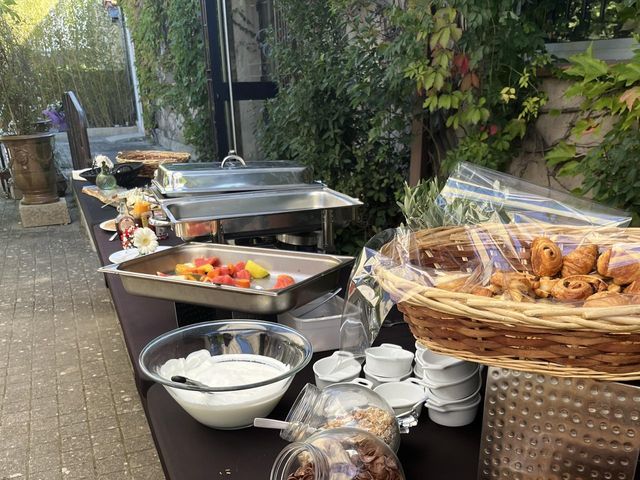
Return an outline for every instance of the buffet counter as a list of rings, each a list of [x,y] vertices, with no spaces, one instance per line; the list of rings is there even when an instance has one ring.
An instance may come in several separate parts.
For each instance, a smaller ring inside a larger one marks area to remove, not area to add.
[[[161,385],[150,383],[142,378],[137,363],[139,353],[148,342],[159,335],[177,327],[175,308],[172,302],[133,296],[126,293],[119,278],[111,275],[106,279],[119,318],[139,391],[163,467],[167,478],[173,480],[193,480],[223,478],[231,478],[251,480],[267,478],[277,455],[286,444],[275,430],[250,428],[228,431],[210,429],[195,421],[173,400]],[[473,423],[464,427],[450,428],[437,425],[430,420],[425,409],[416,427],[402,437],[398,456],[403,466],[407,479],[439,479],[473,480],[477,477],[482,415],[481,410]],[[115,208],[100,208],[100,202],[80,192],[85,183],[74,181],[73,188],[101,262],[108,265],[108,255],[120,249],[119,242],[108,242],[110,234],[101,230],[98,223],[115,216]],[[313,383],[312,363],[330,352],[315,354],[311,363],[295,377],[291,386],[270,417],[283,420],[305,383]],[[392,342],[413,350],[414,340],[405,323],[399,323],[394,326],[383,328],[376,343]],[[163,245],[175,245],[182,242],[171,236]]]

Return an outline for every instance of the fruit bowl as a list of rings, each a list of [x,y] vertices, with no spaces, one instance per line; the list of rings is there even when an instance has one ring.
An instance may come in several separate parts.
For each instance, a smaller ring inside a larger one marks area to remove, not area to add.
[[[151,341],[141,352],[139,362],[143,374],[152,380],[163,385],[180,406],[196,420],[209,427],[220,429],[236,429],[252,426],[254,418],[267,416],[275,407],[289,387],[294,376],[310,361],[312,350],[310,342],[298,332],[288,327],[274,323],[254,320],[224,320],[196,324],[171,331]],[[181,383],[177,377],[186,377],[198,384]]]

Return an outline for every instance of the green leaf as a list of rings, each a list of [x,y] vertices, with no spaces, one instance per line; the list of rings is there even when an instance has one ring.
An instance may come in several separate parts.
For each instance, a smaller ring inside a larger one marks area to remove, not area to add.
[[[583,77],[585,81],[591,81],[608,73],[609,69],[607,64],[603,61],[593,57],[593,44],[591,44],[585,52],[573,56],[569,59],[573,66],[566,70],[565,71],[566,74],[573,76]]]
[[[574,176],[577,172],[580,162],[575,160],[572,160],[567,162],[558,170],[557,175],[560,176]]]
[[[576,153],[576,149],[575,145],[570,145],[564,142],[560,142],[555,148],[550,151],[545,155],[545,159],[548,165],[553,167],[554,166],[567,161],[575,157]]]

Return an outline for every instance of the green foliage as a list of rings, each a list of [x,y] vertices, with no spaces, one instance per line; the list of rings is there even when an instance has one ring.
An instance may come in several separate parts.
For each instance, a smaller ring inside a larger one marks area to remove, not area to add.
[[[413,82],[405,78],[397,59],[415,47],[415,32],[409,29],[395,32],[384,24],[388,19],[392,24],[398,20],[397,14],[388,18],[388,8],[363,1],[334,2],[328,11],[324,0],[310,0],[302,10],[297,0],[285,0],[279,3],[280,13],[287,26],[288,36],[284,42],[272,42],[272,56],[277,67],[278,97],[265,102],[269,121],[261,128],[261,146],[268,158],[284,158],[297,160],[313,167],[316,175],[330,186],[364,201],[357,224],[341,234],[339,242],[342,251],[351,252],[361,245],[374,233],[400,221],[396,200],[406,175],[409,156],[409,124],[412,106]]]
[[[571,67],[566,70],[567,77],[576,80],[566,92],[566,96],[580,96],[584,99],[581,105],[582,114],[570,132],[572,140],[565,139],[546,155],[548,165],[557,168],[560,175],[574,176],[580,173],[584,178],[580,193],[593,195],[593,199],[618,207],[638,211],[640,207],[640,177],[637,166],[637,159],[640,154],[640,50],[636,51],[632,59],[627,62],[611,65],[594,58],[591,46],[587,51],[571,58]],[[589,148],[580,144],[593,142],[594,135],[602,135],[602,129],[610,127],[597,146]]]
[[[445,173],[459,161],[466,161],[497,169],[503,169],[514,155],[529,123],[537,117],[540,107],[546,103],[546,95],[537,88],[537,72],[540,67],[547,65],[550,59],[544,52],[544,44],[541,31],[533,22],[519,12],[521,2],[512,0],[489,0],[481,2],[472,0],[459,0],[453,3],[457,15],[461,15],[467,21],[466,29],[457,41],[453,38],[446,46],[438,45],[434,57],[440,50],[448,51],[449,64],[444,91],[436,89],[427,90],[425,104],[433,111],[434,98],[438,98],[438,106],[446,117],[446,125],[458,131],[457,137],[461,139],[456,147],[448,151],[442,166]],[[443,93],[460,99],[448,109],[439,100]]]
[[[472,202],[468,199],[457,198],[447,201],[439,195],[444,186],[436,177],[428,181],[421,181],[414,187],[404,184],[404,190],[403,201],[398,203],[405,218],[406,226],[415,231],[424,229],[455,225],[471,225],[490,221],[496,214],[493,205]]]
[[[0,18],[0,134],[29,134],[35,132],[35,122],[41,118],[39,105],[33,100],[32,83],[35,75],[32,66],[30,50],[22,43],[17,40],[15,33],[5,18]],[[12,5],[8,3],[3,9]]]
[[[17,86],[18,82],[24,98],[20,101],[21,118],[28,109],[29,114],[18,128],[25,132],[26,125],[39,118],[46,105],[61,101],[64,91],[74,90],[82,102],[91,126],[107,126],[131,124],[135,118],[132,90],[126,67],[121,27],[111,21],[99,0],[40,0],[31,2],[8,2],[0,10],[5,12],[2,22],[3,36],[11,35],[12,39],[6,39],[2,42],[5,53],[14,57],[13,65],[18,71],[11,74],[11,78],[5,77],[5,82]],[[2,100],[14,103],[11,109],[14,113],[19,111],[15,105],[18,92],[14,89],[12,94],[6,88]],[[6,5],[11,5],[10,13],[6,11]]]
[[[121,25],[112,22],[101,2],[94,0],[60,0],[50,9],[43,5],[43,12],[38,17],[38,23],[21,30],[30,31],[25,40],[33,52],[33,63],[37,74],[32,91],[43,105],[60,101],[65,91],[72,90],[77,94],[87,115],[90,126],[103,127],[130,125],[135,124],[135,108],[133,90],[129,75]]]
[[[523,11],[540,25],[546,36],[551,42],[607,39],[621,37],[628,37],[630,32],[640,19],[640,3],[636,0],[614,0],[586,2],[577,2],[570,0],[538,0],[534,2],[523,2]]]
[[[205,158],[215,158],[215,145],[213,139],[207,92],[204,39],[202,30],[200,4],[199,0],[167,0],[149,1],[125,0],[124,5],[136,50],[135,55],[145,122],[149,129],[157,127],[156,115],[161,108],[175,111],[182,121],[182,130],[185,140],[197,150],[199,156]]]
[[[307,2],[305,10],[294,0],[285,0],[280,4],[288,35],[271,46],[279,87],[278,97],[267,102],[268,121],[262,128],[262,147],[268,156],[297,159],[313,166],[320,177],[331,186],[364,199],[365,203],[358,234],[351,237],[360,243],[369,235],[396,222],[398,212],[392,199],[400,197],[409,157],[410,127],[415,116],[422,117],[427,136],[437,144],[450,144],[450,138],[460,139],[431,170],[444,173],[461,159],[493,168],[505,167],[526,131],[527,123],[536,118],[547,97],[537,90],[536,70],[548,62],[540,32],[533,24],[517,14],[519,2],[515,0],[459,0],[455,2],[412,0],[404,7],[361,0],[332,0],[328,11],[324,1]],[[461,18],[465,18],[466,30],[461,29]]]

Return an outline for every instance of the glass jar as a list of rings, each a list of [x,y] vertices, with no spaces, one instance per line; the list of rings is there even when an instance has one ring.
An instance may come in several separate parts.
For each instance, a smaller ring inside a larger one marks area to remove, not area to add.
[[[382,397],[367,387],[354,383],[338,383],[326,387],[322,390],[311,384],[307,384],[298,396],[287,417],[288,427],[281,431],[281,437],[288,441],[302,441],[319,430],[348,427],[364,430],[376,436],[386,443],[395,453],[398,449],[400,442],[400,430],[398,422],[392,409]]]
[[[96,186],[102,191],[108,192],[116,189],[117,186],[116,179],[111,173],[108,166],[107,166],[106,162],[102,162],[101,170],[96,179]]]
[[[272,469],[270,480],[358,480],[362,479],[375,480],[404,480],[405,478],[401,464],[392,450],[380,439],[365,431],[352,428],[339,428],[316,433],[303,442],[296,442],[286,446],[277,457]]]

